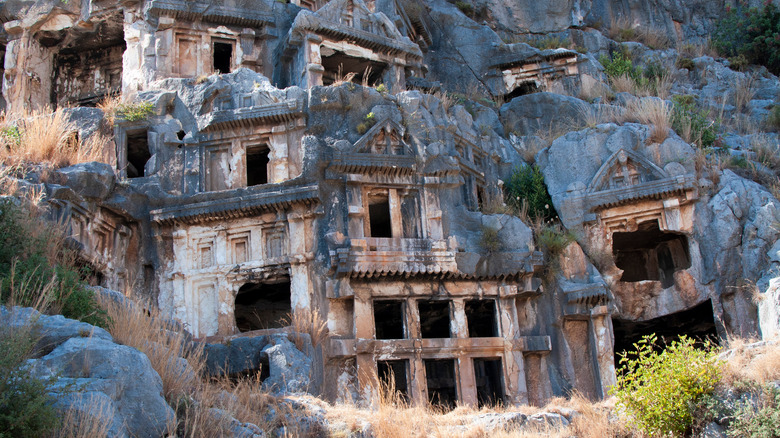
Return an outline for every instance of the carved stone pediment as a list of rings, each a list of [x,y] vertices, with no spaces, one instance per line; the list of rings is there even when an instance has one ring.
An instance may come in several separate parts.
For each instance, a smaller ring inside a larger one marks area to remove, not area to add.
[[[384,119],[373,126],[354,144],[353,153],[366,154],[402,156],[412,156],[416,155],[414,151],[403,139],[405,132],[405,128],[389,119]]]
[[[663,170],[640,155],[634,152],[624,149],[620,149],[611,156],[601,167],[592,180],[587,189],[587,193],[591,193],[600,192],[608,190],[628,188],[648,182],[664,179],[670,177]]]

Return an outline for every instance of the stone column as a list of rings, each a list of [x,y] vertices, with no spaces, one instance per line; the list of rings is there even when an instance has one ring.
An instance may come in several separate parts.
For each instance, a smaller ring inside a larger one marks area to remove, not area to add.
[[[616,374],[614,362],[613,328],[611,318],[607,306],[597,306],[591,310],[591,336],[595,361],[594,366],[598,373],[597,390],[599,397],[605,398],[610,387],[616,385]]]
[[[6,46],[5,69],[3,87],[3,91],[7,104],[8,112],[20,114],[26,111],[42,108],[50,103],[53,71],[53,50],[45,48],[30,34],[30,30],[22,28],[23,24],[19,19],[5,23],[5,29],[11,39]]]
[[[308,89],[317,86],[323,85],[323,77],[324,69],[321,64],[320,43],[322,42],[322,38],[314,34],[308,34],[305,39],[303,47],[305,51],[304,58],[304,62],[306,70],[304,83],[302,88]]]
[[[287,129],[285,125],[279,125],[272,128],[272,134],[270,138],[270,143],[271,150],[269,156],[269,163],[272,173],[268,181],[272,183],[277,183],[285,181],[289,179],[288,156]]]

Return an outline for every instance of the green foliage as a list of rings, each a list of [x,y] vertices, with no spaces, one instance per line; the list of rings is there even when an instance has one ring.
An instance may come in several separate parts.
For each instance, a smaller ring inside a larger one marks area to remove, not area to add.
[[[531,219],[537,219],[548,220],[558,217],[554,209],[551,198],[544,182],[544,176],[537,165],[516,168],[514,172],[505,184],[505,201],[511,208],[522,211],[524,204],[527,208],[528,214]]]
[[[673,107],[671,120],[673,129],[684,138],[689,139],[700,147],[705,148],[713,146],[719,138],[718,133],[720,126],[717,121],[709,119],[709,111],[705,110],[699,110],[696,105],[693,96],[687,95],[672,95]]]
[[[44,436],[56,426],[57,419],[52,397],[48,395],[48,388],[53,381],[44,381],[30,377],[28,372],[25,368],[25,361],[30,357],[35,341],[29,329],[11,329],[7,326],[0,328],[0,438],[23,437],[35,438]]]
[[[383,94],[388,92],[388,91],[387,87],[383,84],[379,84],[376,88],[376,91]]]
[[[372,126],[376,124],[376,120],[374,112],[370,112],[364,116],[363,121],[356,128],[357,132],[361,135],[365,134]]]
[[[780,129],[780,104],[775,104],[772,108],[768,114],[766,123],[769,128],[777,130]]]
[[[467,2],[463,1],[455,1],[455,6],[462,12],[466,15],[470,17],[474,14],[474,9],[473,5]]]
[[[119,104],[116,109],[116,117],[131,122],[146,120],[149,117],[154,114],[155,109],[153,103],[146,101],[142,102],[136,103],[127,103]]]
[[[496,253],[503,249],[503,243],[499,237],[499,233],[497,229],[489,226],[483,226],[481,230],[479,246],[488,254]]]
[[[737,71],[743,71],[747,68],[750,63],[743,53],[738,55],[728,58],[730,68]]]
[[[19,145],[21,141],[22,137],[21,132],[17,126],[11,126],[0,129],[0,141],[5,144],[10,145]]]
[[[713,37],[713,46],[727,57],[743,55],[748,63],[764,65],[775,74],[780,73],[780,10],[770,1],[765,1],[763,8],[747,8],[738,2],[736,7],[727,9],[727,13],[725,17],[718,21]]]
[[[536,231],[536,242],[540,249],[545,252],[549,261],[560,255],[567,246],[576,240],[576,237],[572,231],[564,229],[561,224],[546,224]]]
[[[13,301],[15,305],[38,307],[42,304],[54,311],[60,312],[66,317],[105,327],[106,323],[105,312],[100,308],[95,300],[93,292],[85,287],[77,270],[72,264],[74,256],[61,246],[55,228],[10,201],[0,201],[0,302]]]
[[[697,348],[693,339],[683,336],[669,344],[661,353],[657,349],[657,336],[647,335],[635,345],[636,351],[621,353],[619,362],[620,366],[617,373],[617,385],[609,390],[617,399],[617,407],[627,414],[632,425],[652,436],[683,436],[693,425],[693,414],[706,395],[712,393],[720,379],[719,364],[716,351],[707,343],[702,349]]]
[[[731,416],[732,420],[728,431],[729,437],[780,438],[780,390],[774,384],[768,384],[757,389],[754,397],[748,397],[737,403],[736,408]]]
[[[633,62],[627,54],[620,52],[612,54],[614,55],[610,58],[604,55],[600,56],[599,61],[603,66],[607,75],[612,78],[619,77],[624,75],[628,76],[636,81],[640,81],[642,77],[642,69],[633,65]]]
[[[691,58],[687,57],[681,57],[677,59],[676,63],[676,67],[682,69],[686,69],[690,71],[691,71],[695,68],[695,64]]]

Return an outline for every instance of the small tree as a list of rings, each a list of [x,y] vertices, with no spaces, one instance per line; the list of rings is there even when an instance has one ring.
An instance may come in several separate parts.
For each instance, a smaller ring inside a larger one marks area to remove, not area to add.
[[[610,393],[618,398],[617,406],[627,414],[632,424],[650,436],[681,436],[690,429],[693,423],[693,412],[705,395],[712,393],[720,379],[719,363],[716,353],[707,341],[702,349],[696,348],[694,339],[683,336],[672,342],[662,352],[657,351],[657,337],[653,334],[644,337],[634,345],[637,350],[620,354],[617,385],[610,389]]]
[[[557,217],[551,198],[547,190],[544,180],[544,176],[537,165],[530,166],[518,167],[511,176],[505,185],[505,202],[511,207],[519,211],[523,209],[523,203],[527,206],[528,214],[531,219],[538,219],[549,220]]]

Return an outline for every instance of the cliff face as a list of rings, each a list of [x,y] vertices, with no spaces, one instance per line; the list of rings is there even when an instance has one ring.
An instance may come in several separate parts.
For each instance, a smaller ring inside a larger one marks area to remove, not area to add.
[[[728,2],[523,1],[479,0],[469,3],[342,0],[322,1],[72,1],[2,2],[4,65],[3,98],[9,115],[48,105],[66,108],[68,127],[82,140],[105,135],[104,164],[88,163],[51,171],[46,178],[30,175],[24,183],[44,192],[52,215],[65,220],[85,262],[99,272],[101,285],[153,304],[196,337],[213,343],[283,331],[300,319],[322,319],[330,336],[318,347],[307,350],[311,382],[286,386],[308,390],[332,399],[360,394],[392,373],[397,386],[413,400],[482,405],[498,402],[543,404],[552,397],[577,391],[593,399],[603,398],[615,378],[614,355],[645,334],[712,336],[771,334],[778,332],[778,206],[775,172],[765,154],[778,154],[778,136],[767,121],[780,98],[779,79],[758,65],[741,72],[728,69],[728,60],[697,54]],[[556,230],[504,205],[513,176],[527,165],[538,165],[561,227]],[[610,76],[603,66],[618,52],[644,80]],[[695,117],[716,136],[721,155],[704,148],[690,129]],[[650,31],[660,46],[610,40],[622,31],[648,43]],[[119,93],[125,102],[90,108]]]

